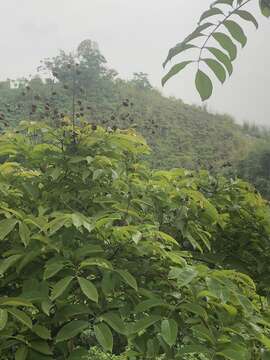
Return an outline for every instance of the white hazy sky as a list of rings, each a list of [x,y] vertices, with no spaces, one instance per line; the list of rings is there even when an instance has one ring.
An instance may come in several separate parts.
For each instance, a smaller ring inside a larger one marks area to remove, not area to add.
[[[59,49],[72,50],[83,40],[87,38],[97,41],[110,66],[116,69],[122,78],[130,78],[133,72],[142,71],[148,73],[152,84],[160,89],[160,80],[163,74],[162,64],[169,48],[184,38],[194,27],[202,11],[206,9],[212,1],[208,0],[56,0],[0,0],[0,45],[1,49],[0,64],[0,79],[14,78],[35,72],[40,60],[57,54]],[[248,45],[241,53],[235,64],[235,71],[230,79],[222,87],[216,83],[215,92],[208,106],[212,111],[231,113],[238,121],[246,120],[270,125],[270,27],[270,23],[259,14],[257,7],[257,0],[253,0],[252,8],[258,15],[260,28],[257,33],[252,25],[247,24],[249,39]],[[194,71],[187,69],[182,75],[175,78],[163,90],[164,94],[178,97],[189,103],[201,103],[194,87]]]

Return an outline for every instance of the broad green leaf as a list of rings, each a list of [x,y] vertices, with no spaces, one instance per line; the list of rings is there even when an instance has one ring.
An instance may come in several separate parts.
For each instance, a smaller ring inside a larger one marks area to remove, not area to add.
[[[113,344],[113,337],[110,329],[105,323],[101,323],[94,326],[94,330],[96,338],[99,343],[103,348],[106,351],[112,352]]]
[[[213,88],[212,82],[211,80],[203,71],[199,70],[198,69],[196,76],[195,82],[197,90],[199,93],[202,100],[203,101],[207,100],[212,94]]]
[[[32,303],[31,302],[27,300],[22,298],[18,298],[14,297],[15,298],[7,297],[5,298],[0,298],[0,306],[13,306],[18,307],[20,306],[33,308],[34,307]]]
[[[123,321],[119,315],[115,312],[109,312],[104,314],[99,318],[104,321],[112,328],[117,332],[121,334],[126,334],[126,327]]]
[[[7,323],[8,319],[8,313],[6,309],[0,309],[0,331],[2,331],[5,327]]]
[[[170,70],[162,79],[162,86],[164,86],[167,81],[172,77],[177,74],[185,68],[188,64],[192,63],[192,61],[186,61],[179,63],[173,66]]]
[[[248,21],[252,22],[257,29],[258,29],[259,26],[257,21],[255,17],[249,12],[244,10],[237,10],[233,12],[235,13],[233,14],[235,14],[239,16],[243,19],[247,21]]]
[[[51,349],[47,342],[43,340],[35,340],[30,343],[31,348],[40,353],[46,355],[51,355],[53,354]]]
[[[22,255],[13,255],[0,261],[0,275],[4,275],[7,270],[15,264],[22,258]]]
[[[181,268],[175,267],[171,269],[170,273],[169,274],[169,279],[176,279],[178,287],[182,287],[186,286],[196,278],[198,274],[197,270],[190,266],[185,266],[187,267]]]
[[[230,75],[231,75],[233,71],[233,67],[230,59],[225,53],[218,49],[213,47],[207,47],[207,50],[214,55],[217,59],[218,60],[225,66],[229,74]]]
[[[224,23],[224,25],[230,33],[234,39],[238,41],[242,46],[243,47],[245,46],[247,42],[247,38],[243,30],[239,24],[234,21],[230,20],[226,20]]]
[[[17,350],[15,354],[15,360],[27,360],[28,350],[28,349],[25,345],[21,345]]]
[[[19,225],[19,234],[22,241],[25,247],[27,247],[29,245],[30,241],[30,230],[28,226],[23,222],[20,222]]]
[[[174,345],[175,345],[177,337],[178,331],[178,325],[175,320],[171,319],[167,319],[169,320],[163,320],[161,324],[161,334],[165,342],[171,347]]]
[[[62,327],[58,333],[56,337],[56,343],[66,341],[74,337],[75,337],[81,333],[88,327],[89,327],[89,323],[86,321],[78,320],[74,320],[70,322]]]
[[[49,330],[44,326],[39,324],[35,324],[33,327],[32,331],[39,337],[42,339],[47,340],[51,339],[51,334]]]
[[[96,287],[93,283],[86,279],[81,277],[78,277],[78,281],[81,289],[85,296],[89,299],[97,303],[98,303],[98,292]]]
[[[83,268],[88,267],[95,266],[107,269],[111,269],[113,268],[111,263],[107,260],[103,258],[90,258],[81,262],[80,267]]]
[[[44,276],[43,274],[44,280],[47,280],[51,278],[64,268],[64,264],[60,262],[58,263],[54,263],[47,265],[44,271]]]
[[[56,300],[59,296],[61,296],[68,287],[72,281],[73,279],[73,277],[71,276],[67,276],[59,281],[53,286],[51,295],[51,299],[52,301]]]
[[[212,36],[220,45],[222,47],[227,51],[230,57],[231,61],[235,60],[235,59],[237,55],[237,48],[236,46],[228,35],[225,34],[220,32],[215,32]]]
[[[155,315],[151,315],[141,319],[134,323],[130,330],[131,333],[138,333],[144,330],[153,325],[157,322],[161,320],[161,316]]]
[[[222,84],[225,82],[226,78],[226,73],[224,67],[217,61],[213,59],[209,58],[205,59],[202,59],[209,67],[214,73],[218,79],[219,79]]]
[[[1,221],[0,222],[0,240],[4,240],[7,236],[14,228],[16,225],[18,221],[16,219],[12,218],[8,219],[5,219]]]
[[[89,351],[87,349],[83,348],[78,348],[80,349],[77,349],[73,351],[72,352],[68,358],[68,360],[89,360]]]
[[[203,20],[212,16],[219,15],[221,14],[224,15],[222,11],[222,10],[219,9],[219,8],[213,7],[203,13],[200,18],[199,22],[200,24]]]
[[[138,289],[137,282],[135,278],[126,270],[116,270],[116,271],[121,277],[124,281],[124,282],[135,290],[137,291]]]
[[[8,312],[15,318],[23,324],[29,328],[32,329],[32,322],[31,318],[22,311],[14,308],[12,309],[8,309]]]
[[[266,17],[270,17],[270,4],[269,0],[260,0],[259,2],[262,14]]]
[[[151,298],[153,299],[150,299],[143,301],[136,306],[134,310],[137,314],[138,313],[144,312],[152,308],[159,307],[165,307],[169,308],[170,306],[169,304],[163,303],[165,302],[159,299]]]

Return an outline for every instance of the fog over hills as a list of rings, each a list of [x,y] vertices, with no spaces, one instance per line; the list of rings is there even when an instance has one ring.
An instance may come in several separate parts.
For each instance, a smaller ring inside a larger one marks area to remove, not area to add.
[[[208,7],[210,0],[174,0],[166,1],[156,0],[138,1],[115,0],[78,0],[74,2],[59,0],[49,0],[45,2],[40,0],[10,0],[1,2],[0,10],[0,24],[1,34],[0,45],[2,50],[0,59],[1,79],[25,76],[35,71],[41,59],[55,55],[59,49],[72,50],[85,38],[93,39],[99,43],[101,51],[106,57],[110,66],[116,68],[121,77],[127,78],[131,77],[133,72],[142,71],[149,74],[151,82],[157,87],[161,89],[160,80],[163,74],[162,63],[167,54],[168,49],[184,38],[194,27],[202,11]],[[246,120],[266,125],[270,124],[269,91],[265,90],[270,84],[270,72],[269,68],[270,58],[270,27],[269,21],[263,18],[257,11],[255,1],[252,8],[258,15],[260,26],[259,31],[255,31],[251,25],[245,24],[249,39],[247,47],[241,53],[235,64],[235,71],[230,80],[220,87],[216,82],[216,90],[207,107],[213,111],[230,113],[239,121]],[[178,97],[189,103],[201,103],[193,85],[194,70],[188,69],[180,76],[176,77],[162,90],[164,94]]]

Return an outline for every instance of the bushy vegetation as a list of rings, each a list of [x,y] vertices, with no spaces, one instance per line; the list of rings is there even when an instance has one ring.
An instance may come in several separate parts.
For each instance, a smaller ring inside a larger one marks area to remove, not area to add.
[[[122,355],[126,359],[155,359],[160,356],[170,359],[218,359],[268,359],[270,347],[270,325],[268,301],[269,283],[267,276],[269,269],[269,210],[266,204],[246,183],[213,177],[206,172],[194,172],[182,169],[153,171],[143,160],[150,151],[144,139],[132,130],[108,130],[83,122],[73,124],[66,119],[66,124],[53,128],[44,123],[22,122],[20,126],[1,135],[0,140],[0,273],[0,349],[1,359],[81,359],[85,356],[100,356],[93,350],[97,347],[103,349],[104,354]]]

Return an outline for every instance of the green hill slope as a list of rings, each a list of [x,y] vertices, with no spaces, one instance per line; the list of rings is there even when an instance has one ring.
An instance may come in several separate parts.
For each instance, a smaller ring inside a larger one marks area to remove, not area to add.
[[[255,137],[248,136],[229,116],[212,114],[202,107],[188,105],[179,100],[162,96],[157,90],[153,89],[144,73],[135,74],[132,80],[128,81],[120,80],[115,71],[106,67],[106,61],[99,51],[96,45],[87,40],[80,44],[76,56],[62,52],[54,58],[43,62],[42,71],[46,70],[46,75],[42,77],[37,76],[29,80],[18,80],[13,86],[9,81],[0,83],[0,119],[2,127],[14,124],[24,119],[29,120],[47,119],[57,126],[63,121],[75,121],[81,117],[93,124],[106,125],[113,129],[117,127],[134,127],[141,132],[153,149],[151,160],[154,167],[164,167],[168,168],[181,166],[189,168],[205,167],[209,169],[213,167],[216,169],[229,163],[234,163],[243,158],[256,141]],[[48,77],[48,72],[54,75]]]

